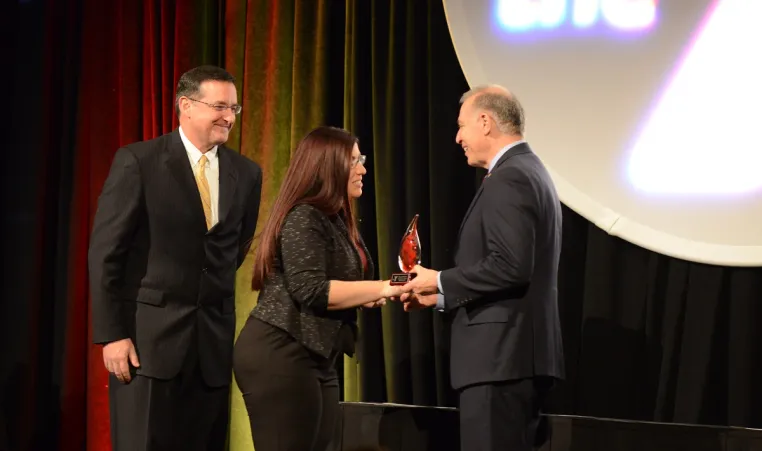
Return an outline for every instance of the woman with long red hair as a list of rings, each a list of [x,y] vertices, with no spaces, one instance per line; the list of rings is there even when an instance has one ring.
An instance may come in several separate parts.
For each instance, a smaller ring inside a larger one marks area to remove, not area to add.
[[[262,232],[254,262],[252,288],[260,291],[258,300],[234,347],[234,375],[243,395],[249,417],[254,445],[257,451],[326,451],[335,435],[339,409],[339,385],[334,363],[342,354],[353,355],[357,333],[356,309],[360,307],[379,307],[389,298],[401,295],[400,287],[390,285],[388,281],[373,280],[374,265],[357,229],[351,200],[362,196],[362,178],[366,171],[356,137],[344,130],[331,127],[319,127],[305,136],[297,146],[278,195]]]

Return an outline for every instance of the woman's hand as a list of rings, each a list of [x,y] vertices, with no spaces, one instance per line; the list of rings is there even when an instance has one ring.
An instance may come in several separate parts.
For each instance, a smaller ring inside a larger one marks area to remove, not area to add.
[[[391,299],[398,298],[404,293],[402,286],[398,285],[394,286],[390,284],[390,281],[386,281],[382,281],[382,286],[381,290],[379,294],[379,299],[361,305],[366,308],[377,308],[382,306],[386,304],[387,300]]]
[[[362,305],[363,308],[377,308],[383,306],[386,302],[386,298],[382,298],[375,301],[372,301]]]
[[[389,280],[384,281],[383,287],[381,291],[381,297],[386,298],[397,298],[405,292],[402,285],[391,285]]]

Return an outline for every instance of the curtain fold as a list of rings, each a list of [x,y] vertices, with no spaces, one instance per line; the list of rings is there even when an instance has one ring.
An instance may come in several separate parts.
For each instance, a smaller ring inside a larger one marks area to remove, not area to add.
[[[205,0],[159,2],[151,0],[110,2],[83,0],[81,8],[80,67],[77,75],[79,98],[64,114],[71,119],[70,125],[76,136],[60,150],[70,165],[71,181],[59,181],[58,189],[69,185],[71,190],[70,203],[60,214],[68,221],[67,254],[70,260],[58,270],[66,275],[67,293],[56,301],[68,307],[66,313],[63,398],[86,401],[74,410],[86,412],[86,428],[69,427],[67,423],[83,416],[65,411],[62,417],[62,449],[79,449],[110,450],[107,374],[102,362],[101,348],[90,344],[89,289],[87,271],[87,252],[90,231],[99,193],[108,172],[113,154],[119,147],[136,141],[150,139],[170,131],[178,125],[174,111],[174,91],[180,75],[192,67],[202,64],[219,64],[220,58],[215,33],[220,24],[218,2]]]
[[[112,157],[117,148],[135,141],[151,139],[171,131],[178,123],[174,110],[174,92],[180,75],[192,67],[202,64],[219,64],[214,30],[220,25],[217,1],[194,0],[190,1],[156,1],[152,0],[107,2],[84,0],[82,32],[82,67],[80,78],[79,130],[75,162],[74,198],[77,202],[72,217],[72,230],[78,232],[71,245],[80,252],[78,261],[72,268],[69,281],[79,287],[75,298],[68,301],[87,306],[89,297],[86,257],[90,231],[99,193],[110,167]],[[110,450],[107,374],[102,362],[101,347],[88,344],[92,341],[87,335],[87,450]],[[89,328],[89,312],[86,323],[78,325]],[[77,307],[75,311],[87,310]]]
[[[344,25],[343,2],[332,0],[254,0],[227,0],[225,4],[225,67],[236,76],[242,110],[241,116],[228,144],[261,165],[264,177],[260,213],[260,227],[267,217],[289,163],[291,154],[300,139],[311,129],[323,124],[341,126],[343,78],[342,74]],[[238,273],[236,284],[237,336],[256,303],[256,293],[251,290],[251,272],[257,240]],[[247,414],[239,389],[234,381],[231,402],[230,449],[251,450],[252,441]]]
[[[660,255],[610,236],[564,206],[564,238],[559,281],[560,304],[568,379],[553,395],[550,408],[552,412],[616,418],[697,424],[731,425],[757,427],[762,424],[761,394],[751,381],[762,375],[758,356],[762,350],[760,334],[754,326],[762,313],[758,301],[762,295],[762,268],[726,268],[683,261]]]
[[[432,257],[442,249],[453,249],[459,223],[452,227],[453,217],[466,209],[476,188],[473,176],[474,170],[464,164],[462,152],[454,141],[459,95],[467,89],[450,41],[441,39],[446,28],[441,2],[375,1],[364,13],[369,26],[357,28],[358,34],[352,41],[370,42],[371,59],[357,69],[359,78],[370,81],[365,94],[371,103],[371,110],[365,120],[373,134],[364,140],[373,144],[368,166],[373,175],[373,187],[361,198],[364,234],[375,234],[379,278],[388,278],[392,272],[399,272],[398,261],[399,243],[408,224],[415,214],[420,214],[419,231],[423,249],[422,264],[432,266]],[[406,314],[398,303],[392,303],[383,308],[380,328],[383,360],[373,362],[366,356],[375,371],[364,374],[363,386],[368,388],[357,399],[406,403],[435,404],[445,401],[449,389],[447,373],[436,373],[435,368],[446,368],[445,353],[436,351],[433,330],[447,330],[430,310]],[[443,91],[431,91],[431,85],[446,87]],[[447,221],[434,221],[438,215],[447,215]],[[368,339],[362,346],[379,346]],[[363,349],[364,354],[372,354],[372,349]],[[449,178],[439,179],[440,174],[448,174]]]

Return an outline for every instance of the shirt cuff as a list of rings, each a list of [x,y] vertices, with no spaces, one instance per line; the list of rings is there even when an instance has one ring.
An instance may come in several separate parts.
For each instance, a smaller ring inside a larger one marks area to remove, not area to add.
[[[437,285],[438,289],[437,296],[436,307],[435,305],[436,310],[441,311],[439,312],[444,311],[445,304],[444,303],[444,297],[441,282],[441,272],[437,272]]]

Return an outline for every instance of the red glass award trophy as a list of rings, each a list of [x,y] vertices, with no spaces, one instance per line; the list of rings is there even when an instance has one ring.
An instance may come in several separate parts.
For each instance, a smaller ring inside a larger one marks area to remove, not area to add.
[[[419,216],[417,213],[408,226],[406,231],[402,239],[398,256],[398,264],[403,273],[392,273],[390,280],[390,285],[404,285],[413,279],[416,275],[409,272],[417,265],[421,263],[421,248],[417,228],[417,224]]]

